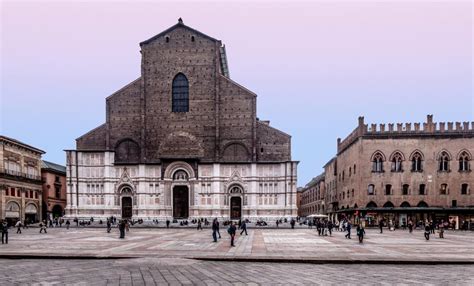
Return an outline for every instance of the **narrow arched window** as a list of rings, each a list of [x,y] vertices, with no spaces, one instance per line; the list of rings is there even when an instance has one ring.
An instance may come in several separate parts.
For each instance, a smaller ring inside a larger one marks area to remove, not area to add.
[[[172,85],[172,112],[189,112],[189,85],[188,80],[184,74],[180,73],[174,77]]]
[[[415,152],[412,156],[412,160],[411,158],[412,164],[412,172],[422,172],[422,156],[419,152]]]
[[[402,172],[402,156],[401,154],[397,152],[392,156],[392,160],[391,171],[394,172]]]
[[[442,152],[439,158],[439,171],[444,172],[450,171],[449,170],[449,156],[446,152]]]
[[[382,154],[379,152],[378,152],[373,155],[372,164],[373,162],[373,172],[383,172],[383,163],[384,159]]]
[[[463,151],[459,157],[459,171],[462,172],[466,172],[470,170],[469,162],[470,160],[469,154],[467,152]]]

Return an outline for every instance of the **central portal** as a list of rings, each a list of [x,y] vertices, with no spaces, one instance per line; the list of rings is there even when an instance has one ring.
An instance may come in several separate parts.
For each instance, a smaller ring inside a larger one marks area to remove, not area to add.
[[[188,218],[189,216],[189,191],[187,186],[175,186],[173,189],[173,217],[176,218]]]
[[[242,213],[242,201],[241,197],[231,197],[230,204],[230,217],[232,220],[237,219],[241,219]]]
[[[128,219],[132,217],[132,198],[130,197],[122,197],[122,218],[124,219]]]

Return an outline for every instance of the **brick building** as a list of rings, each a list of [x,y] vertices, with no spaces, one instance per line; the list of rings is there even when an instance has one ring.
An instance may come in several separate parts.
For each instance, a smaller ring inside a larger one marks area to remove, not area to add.
[[[325,205],[326,186],[325,183],[325,175],[324,173],[314,178],[302,188],[301,192],[300,215],[305,217],[312,214],[323,214],[326,212]]]
[[[142,57],[141,76],[113,94],[106,99],[106,122],[77,139],[76,150],[67,150],[67,188],[68,202],[65,213],[69,216],[86,217],[101,217],[112,216],[152,219],[199,217],[248,218],[270,218],[296,216],[296,192],[297,162],[291,160],[291,136],[270,126],[269,121],[259,120],[256,116],[256,94],[230,79],[225,47],[220,41],[184,25],[181,18],[177,24],[140,44]]]
[[[42,193],[42,183],[40,174],[41,162],[41,155],[45,153],[44,151],[14,139],[0,135],[0,219],[6,219],[10,224],[14,224],[17,220],[26,221],[32,223],[41,220],[42,203],[41,199]]]
[[[58,217],[62,217],[64,214],[64,210],[66,206],[66,167],[61,165],[46,161],[42,161],[41,173],[43,184],[42,188],[43,192],[42,194],[43,206],[43,217],[46,219],[52,219]]]
[[[410,219],[416,222],[428,219],[449,221],[456,227],[474,225],[474,195],[472,191],[474,184],[474,176],[472,172],[472,154],[474,154],[474,122],[434,123],[432,115],[428,115],[426,123],[419,123],[366,125],[363,117],[359,117],[359,124],[352,133],[343,140],[337,139],[337,156],[325,165],[326,202],[327,212],[334,221],[346,217],[356,222],[360,220],[367,225],[377,224],[381,218],[402,226]]]

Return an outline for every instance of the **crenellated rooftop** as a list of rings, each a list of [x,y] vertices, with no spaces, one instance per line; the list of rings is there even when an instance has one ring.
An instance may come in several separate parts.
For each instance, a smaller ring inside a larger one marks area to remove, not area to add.
[[[358,125],[345,139],[337,138],[337,146],[338,154],[346,149],[361,137],[368,138],[382,138],[405,137],[426,137],[431,136],[450,137],[448,136],[462,137],[466,136],[470,137],[474,137],[474,122],[433,122],[433,115],[427,115],[427,119],[426,122],[420,123],[399,123],[377,124],[365,124],[363,115],[358,118]]]

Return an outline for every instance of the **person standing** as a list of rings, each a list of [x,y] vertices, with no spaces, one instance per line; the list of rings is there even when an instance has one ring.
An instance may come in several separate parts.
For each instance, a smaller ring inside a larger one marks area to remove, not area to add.
[[[212,232],[213,242],[217,242],[217,238],[218,226],[218,222],[216,217],[213,221],[212,226]]]
[[[236,228],[235,224],[231,222],[229,228],[228,227],[228,232],[231,238],[231,247],[235,247],[234,242],[236,232]]]
[[[381,219],[379,223],[380,233],[383,233],[383,228],[384,222],[383,224],[383,219]]]
[[[276,226],[278,229],[279,225],[279,220],[277,218],[276,222]]]
[[[47,233],[46,225],[46,221],[42,221],[44,222],[40,223],[40,232],[41,234],[44,230],[44,233]]]
[[[120,239],[124,239],[125,237],[125,230],[126,224],[125,220],[121,220],[119,224]]]
[[[443,220],[439,225],[439,238],[444,238],[444,225]]]
[[[22,224],[20,220],[19,219],[15,225],[17,228],[17,232],[15,233],[20,234],[22,233],[21,228]]]
[[[107,219],[107,233],[110,233],[111,229],[111,223],[109,219]]]
[[[357,235],[359,239],[359,243],[363,243],[363,240],[365,233],[364,227],[363,229],[359,224],[357,227]]]
[[[346,238],[351,239],[351,223],[349,222],[347,222],[346,231],[347,229],[347,234],[345,236]]]
[[[170,225],[170,221],[168,218],[166,221],[166,226],[168,229]]]
[[[245,231],[245,235],[249,235],[247,233],[247,228],[245,220],[241,222],[240,229],[242,230],[240,234],[241,236]]]
[[[412,233],[413,231],[413,222],[410,220],[409,219],[408,225],[409,233]]]
[[[327,223],[329,235],[332,236],[332,233],[333,225],[332,221],[328,221],[328,225]]]
[[[68,219],[65,224],[66,224],[66,229],[69,230],[70,224],[70,223],[69,219]]]
[[[203,230],[202,225],[202,224],[201,220],[198,220],[197,225],[197,230]]]
[[[294,229],[295,224],[295,220],[292,218],[290,222],[291,228],[292,229]]]
[[[8,244],[8,223],[5,221],[4,221],[0,223],[0,228],[2,235],[2,244]]]
[[[430,227],[428,223],[426,223],[425,226],[424,236],[427,241],[429,240],[431,231]]]

